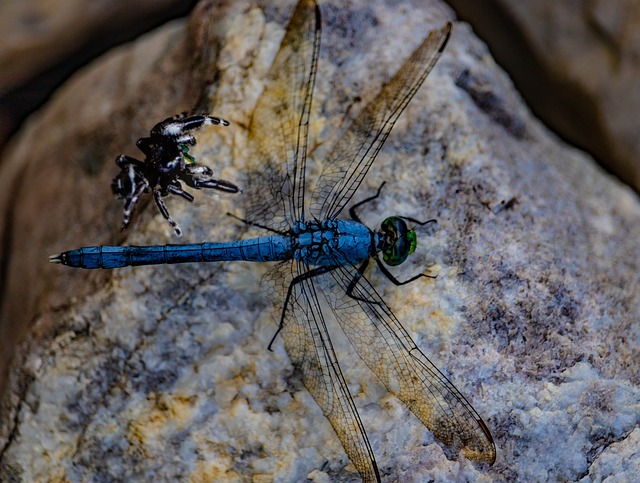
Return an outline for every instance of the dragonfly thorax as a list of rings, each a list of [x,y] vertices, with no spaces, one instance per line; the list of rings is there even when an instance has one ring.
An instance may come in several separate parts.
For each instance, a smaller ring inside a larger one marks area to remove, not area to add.
[[[408,256],[414,252],[417,244],[416,234],[414,230],[408,228],[406,223],[401,217],[393,216],[385,219],[381,226],[381,233],[383,240],[382,246],[380,250],[382,253],[384,262],[388,265],[395,266],[404,262]]]
[[[348,220],[338,220],[326,219],[321,221],[299,222],[294,225],[292,231],[292,246],[294,253],[294,258],[312,265],[319,266],[341,265],[347,263],[358,264],[365,260],[377,251],[378,235],[359,222]]]

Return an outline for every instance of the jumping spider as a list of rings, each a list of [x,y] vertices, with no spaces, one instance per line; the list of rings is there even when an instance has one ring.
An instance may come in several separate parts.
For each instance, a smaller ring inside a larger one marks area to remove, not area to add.
[[[180,180],[195,189],[210,188],[232,193],[236,193],[240,191],[236,185],[227,181],[215,179],[211,169],[195,161],[194,157],[189,154],[189,148],[196,144],[196,139],[190,132],[206,125],[216,125],[229,126],[229,121],[206,115],[196,115],[187,117],[184,113],[157,123],[150,132],[150,136],[139,139],[135,145],[146,155],[144,161],[120,154],[115,161],[121,172],[112,180],[112,190],[116,197],[125,200],[124,204],[122,230],[126,229],[131,221],[131,215],[142,193],[151,191],[157,206],[163,216],[174,229],[179,237],[182,233],[181,229],[171,217],[162,198],[171,194],[179,195],[190,202],[194,200],[193,195],[183,189]]]

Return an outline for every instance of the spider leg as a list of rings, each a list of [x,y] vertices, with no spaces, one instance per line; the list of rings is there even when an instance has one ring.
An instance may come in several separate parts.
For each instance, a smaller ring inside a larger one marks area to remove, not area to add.
[[[196,139],[193,135],[185,133],[176,137],[176,142],[182,144],[187,144],[193,147],[196,143]]]
[[[141,168],[144,164],[144,162],[132,157],[125,155],[120,155],[116,157],[115,162],[116,165],[121,168],[131,165]]]
[[[130,198],[135,192],[138,185],[143,182],[146,178],[144,174],[144,163],[136,159],[124,155],[120,155],[115,159],[116,164],[122,170],[113,179],[111,184],[112,192],[119,198]]]
[[[182,236],[182,231],[179,226],[171,217],[162,199],[162,192],[158,190],[154,190],[154,199],[157,206],[163,216],[174,229],[177,236]]]
[[[202,164],[198,163],[194,163],[186,167],[186,171],[189,176],[196,177],[207,178],[213,176],[213,171],[208,167]],[[200,178],[195,178],[198,179]]]
[[[216,117],[207,115],[197,115],[188,117],[181,119],[181,121],[183,124],[183,131],[188,131],[199,128],[206,125],[217,125],[228,126],[229,122],[221,118]]]
[[[123,221],[122,225],[121,230],[125,230],[128,226],[131,220],[131,216],[132,212],[136,205],[142,193],[147,190],[149,186],[145,178],[137,185],[135,190],[126,199],[123,211]]]
[[[167,192],[172,194],[179,195],[191,203],[194,199],[193,195],[183,189],[181,185],[177,182],[175,184],[171,184],[167,186]]]
[[[189,186],[198,189],[206,188],[207,189],[215,189],[226,192],[233,193],[241,192],[238,186],[226,180],[220,180],[213,178],[213,171],[209,168],[199,163],[195,163],[192,165],[187,166],[184,175],[180,178]]]
[[[195,185],[189,185],[195,188],[200,188],[215,189],[226,192],[231,193],[237,193],[241,191],[238,186],[226,180],[221,180],[212,179],[204,181],[200,181]]]
[[[184,135],[190,131],[201,128],[206,125],[217,125],[228,126],[229,122],[223,119],[206,115],[197,115],[188,117],[177,117],[169,118],[156,125],[151,132],[151,137],[155,139],[160,138],[180,139]]]

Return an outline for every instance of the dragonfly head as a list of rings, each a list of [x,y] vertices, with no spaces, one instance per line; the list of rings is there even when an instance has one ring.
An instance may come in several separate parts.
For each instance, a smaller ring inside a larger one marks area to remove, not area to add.
[[[384,243],[382,249],[383,260],[387,265],[394,266],[398,265],[404,262],[408,256],[414,252],[417,244],[417,238],[414,230],[408,228],[404,218],[397,216],[393,216],[385,219],[381,225],[382,233],[384,236]]]

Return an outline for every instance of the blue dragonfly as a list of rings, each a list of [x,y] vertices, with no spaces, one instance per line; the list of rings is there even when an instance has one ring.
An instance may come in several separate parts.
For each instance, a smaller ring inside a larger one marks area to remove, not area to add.
[[[356,208],[378,197],[381,192],[350,207],[351,220],[338,218],[357,190],[387,138],[393,126],[440,57],[451,33],[451,23],[429,34],[390,81],[358,115],[324,160],[324,167],[307,208],[305,193],[308,129],[320,40],[320,11],[314,0],[299,0],[249,124],[249,136],[261,168],[247,173],[248,199],[245,223],[271,232],[264,236],[230,242],[151,246],[105,246],[80,248],[52,256],[50,261],[74,267],[107,269],[128,266],[193,262],[234,261],[279,262],[264,275],[280,317],[276,336],[280,335],[293,366],[335,430],[347,454],[364,481],[380,481],[380,476],[370,443],[335,354],[320,301],[320,293],[359,356],[393,394],[397,396],[451,452],[462,451],[466,458],[491,463],[495,460],[495,445],[485,422],[452,383],[425,356],[364,274],[371,259],[396,286],[405,284],[427,275],[421,274],[404,281],[397,280],[386,267],[401,264],[416,248],[416,234],[406,223],[421,223],[409,217],[393,216],[386,219],[378,232],[361,223]]]

